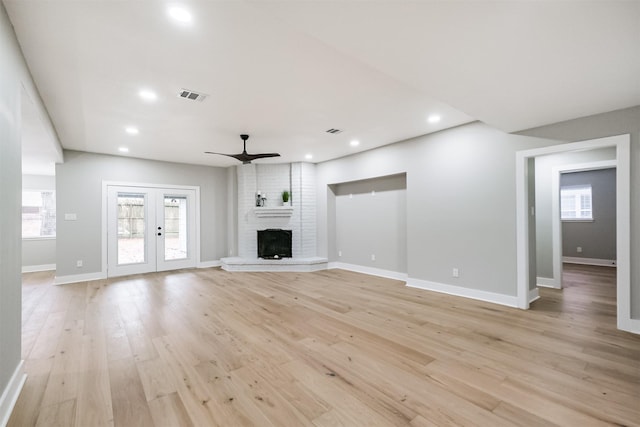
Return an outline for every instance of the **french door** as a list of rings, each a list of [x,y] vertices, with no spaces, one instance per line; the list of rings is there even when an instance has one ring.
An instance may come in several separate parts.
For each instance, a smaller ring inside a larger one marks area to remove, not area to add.
[[[159,188],[107,185],[107,273],[109,277],[195,267],[197,262],[196,255],[196,224],[195,205],[196,191],[192,189]]]

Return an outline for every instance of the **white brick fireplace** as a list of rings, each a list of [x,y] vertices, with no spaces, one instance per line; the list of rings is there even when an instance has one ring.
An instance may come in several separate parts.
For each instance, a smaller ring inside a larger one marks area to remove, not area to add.
[[[327,268],[327,259],[316,257],[316,208],[315,185],[315,165],[308,163],[293,163],[291,164],[250,164],[237,166],[238,210],[238,257],[222,258],[222,268],[229,271],[313,271]],[[259,259],[257,255],[257,231],[265,229],[283,229],[292,230],[292,258],[275,260]],[[284,206],[281,195],[285,189],[291,193],[290,206]],[[262,207],[256,206],[256,196],[259,191],[266,199]]]

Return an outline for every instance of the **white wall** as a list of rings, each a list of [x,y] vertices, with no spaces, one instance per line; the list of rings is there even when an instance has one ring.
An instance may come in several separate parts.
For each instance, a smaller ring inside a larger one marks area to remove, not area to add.
[[[218,260],[227,254],[227,171],[223,168],[190,165],[70,151],[64,151],[65,162],[56,166],[57,212],[57,256],[56,260],[57,276],[70,276],[101,272],[102,254],[101,238],[102,214],[102,181],[130,182],[154,184],[199,186],[201,201],[200,223],[201,262]],[[64,221],[64,213],[76,213],[77,221]],[[76,268],[76,259],[83,259],[83,267]]]
[[[536,255],[537,265],[536,272],[538,277],[544,279],[554,279],[553,275],[552,212],[552,172],[555,167],[566,165],[587,163],[606,160],[615,160],[616,156],[615,147],[577,152],[562,153],[535,157],[535,169],[536,179],[535,188],[536,210]]]
[[[22,263],[23,271],[31,271],[40,270],[44,268],[53,270],[56,262],[56,238],[31,238],[22,240]],[[55,190],[55,176],[31,175],[22,175],[22,186],[23,190]]]
[[[516,272],[515,155],[516,151],[556,144],[556,141],[506,134],[481,123],[474,123],[452,129],[398,143],[355,155],[319,164],[317,168],[318,218],[318,256],[329,256],[330,261],[337,261],[335,235],[335,197],[327,186],[334,184],[388,175],[407,173],[407,270],[409,278],[501,295],[516,296]],[[460,278],[452,278],[453,267],[460,269]]]
[[[230,166],[227,170],[227,256],[236,256],[238,253],[238,179],[236,169]]]
[[[51,134],[55,134],[24,60],[3,4],[0,1],[0,192],[2,199],[0,207],[0,395],[6,397],[0,400],[0,425],[4,422],[13,401],[17,397],[23,377],[20,373],[21,345],[21,171],[21,103],[31,100],[39,113],[42,122]]]

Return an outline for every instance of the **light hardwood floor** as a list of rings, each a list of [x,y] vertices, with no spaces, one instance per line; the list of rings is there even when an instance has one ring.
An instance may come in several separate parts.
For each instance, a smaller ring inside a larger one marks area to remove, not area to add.
[[[8,426],[261,426],[440,426],[457,425],[502,426],[558,426],[640,425],[640,337],[615,330],[615,269],[566,265],[564,291],[541,289],[542,298],[526,311],[404,287],[401,282],[338,270],[309,273],[228,273],[218,269],[188,270],[53,286],[51,273],[24,274],[23,295],[23,352],[28,378]]]

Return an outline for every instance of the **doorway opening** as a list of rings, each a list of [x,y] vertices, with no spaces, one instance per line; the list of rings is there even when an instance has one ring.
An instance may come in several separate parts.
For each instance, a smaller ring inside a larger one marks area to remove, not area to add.
[[[535,287],[536,283],[531,283],[530,274],[531,269],[535,268],[535,254],[530,254],[530,240],[535,239],[535,235],[529,236],[529,226],[533,219],[529,213],[534,206],[529,203],[529,174],[530,160],[543,155],[573,151],[597,149],[607,147],[615,147],[616,153],[616,244],[617,266],[616,291],[617,295],[617,328],[640,334],[640,320],[631,318],[630,253],[630,136],[625,134],[617,136],[522,151],[516,153],[517,247],[517,296],[518,308],[529,309],[529,291],[531,286]]]
[[[604,266],[616,269],[616,197],[617,199],[615,160],[579,165],[569,165],[558,170],[559,181],[554,189],[554,223],[560,224],[554,237],[554,248],[557,247],[554,264],[560,266],[557,276],[562,280],[563,264],[567,263]],[[572,206],[573,199],[581,205]],[[558,200],[565,205],[558,208]],[[575,211],[570,211],[575,206]]]

